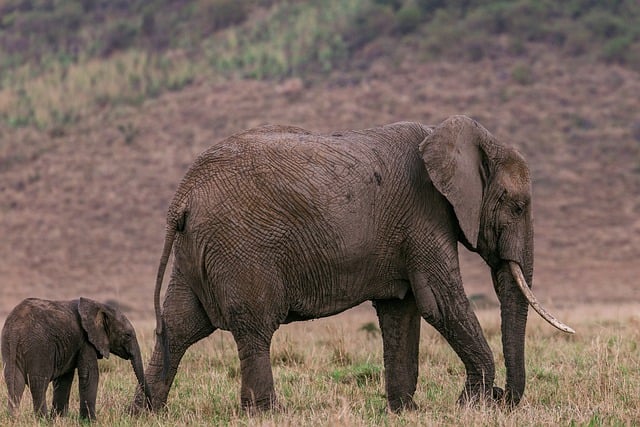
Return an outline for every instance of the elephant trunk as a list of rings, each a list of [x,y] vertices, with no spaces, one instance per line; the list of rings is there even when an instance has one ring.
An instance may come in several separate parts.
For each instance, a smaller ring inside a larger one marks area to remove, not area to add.
[[[528,310],[527,301],[515,282],[514,276],[509,272],[508,264],[504,264],[492,273],[494,283],[501,306],[501,327],[503,351],[506,369],[506,376],[505,397],[508,403],[514,406],[518,404],[524,392],[526,380],[525,375],[525,334]]]
[[[140,349],[137,340],[134,340],[132,345],[131,358],[131,363],[133,370],[140,387],[144,392],[145,398],[149,403],[151,394],[147,383],[145,378],[142,358]]]
[[[507,402],[514,406],[519,403],[525,388],[525,370],[524,359],[525,335],[528,310],[529,304],[549,323],[560,330],[569,333],[576,333],[573,329],[559,321],[544,308],[540,304],[528,285],[532,282],[532,268],[525,267],[532,264],[525,263],[524,272],[521,264],[513,261],[502,262],[498,268],[492,271],[493,282],[501,305],[501,326],[503,349],[507,374],[505,391]]]

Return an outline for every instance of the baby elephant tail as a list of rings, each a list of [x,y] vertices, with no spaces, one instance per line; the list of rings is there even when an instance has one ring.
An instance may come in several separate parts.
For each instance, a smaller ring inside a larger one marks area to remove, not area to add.
[[[15,338],[10,340],[7,332],[3,329],[2,336],[2,357],[4,364],[4,377],[8,393],[8,408],[10,416],[14,416],[19,405],[25,386],[25,381],[24,376],[17,366],[17,343]]]

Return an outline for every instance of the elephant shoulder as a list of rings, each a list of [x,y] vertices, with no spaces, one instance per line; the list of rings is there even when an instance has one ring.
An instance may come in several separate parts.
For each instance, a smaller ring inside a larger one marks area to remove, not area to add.
[[[421,140],[430,135],[433,131],[435,127],[422,124],[423,123],[408,121],[401,121],[388,124],[383,126],[383,129],[387,131],[402,133],[407,133],[412,135],[417,139]]]
[[[299,127],[287,125],[269,124],[265,124],[239,133],[234,136],[241,138],[248,138],[260,136],[265,136],[283,134],[309,135],[312,133],[305,129]]]
[[[28,324],[33,326],[39,323],[50,323],[52,319],[59,318],[68,319],[74,312],[72,305],[74,301],[54,301],[36,298],[27,298],[22,301],[12,310],[7,319],[12,319],[13,322]]]
[[[47,311],[51,305],[51,301],[32,297],[23,300],[17,305],[12,310],[8,317],[11,318],[22,318],[29,315],[31,313],[42,311]]]
[[[199,159],[194,165],[200,162],[208,162],[212,160],[227,160],[236,157],[241,154],[245,156],[251,156],[254,151],[260,152],[269,146],[277,146],[288,141],[297,141],[300,136],[306,136],[313,135],[312,132],[302,128],[288,125],[266,124],[239,132],[234,134],[214,145],[202,154]],[[200,167],[196,166],[196,170]]]

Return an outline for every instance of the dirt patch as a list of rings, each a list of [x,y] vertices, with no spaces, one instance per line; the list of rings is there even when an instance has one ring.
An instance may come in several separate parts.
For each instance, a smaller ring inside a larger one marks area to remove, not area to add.
[[[509,72],[523,60],[509,57],[470,64],[420,62],[410,54],[405,62],[392,64],[380,59],[365,72],[339,73],[321,82],[298,80],[279,83],[246,80],[224,83],[197,82],[179,92],[167,94],[136,109],[116,105],[73,128],[56,133],[0,128],[0,281],[0,318],[24,297],[63,298],[82,296],[119,301],[140,317],[151,315],[153,284],[163,239],[165,210],[176,186],[192,160],[213,142],[238,131],[264,123],[290,124],[321,132],[368,127],[407,119],[435,125],[451,114],[468,114],[483,123],[492,133],[520,149],[530,163],[534,180],[534,214],[536,221],[536,292],[542,300],[560,306],[593,302],[640,301],[640,143],[633,133],[640,119],[638,99],[630,94],[640,92],[638,73],[619,68],[581,62],[539,52],[530,58],[531,80],[526,86],[513,81]],[[493,293],[487,269],[475,255],[463,254],[463,272],[468,293]]]

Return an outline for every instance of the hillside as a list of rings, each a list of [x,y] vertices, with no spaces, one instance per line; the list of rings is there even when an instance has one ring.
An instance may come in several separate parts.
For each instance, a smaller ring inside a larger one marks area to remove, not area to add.
[[[450,55],[456,44],[449,44],[448,54],[425,55],[418,34],[425,29],[416,23],[415,32],[399,36],[396,28],[347,52],[348,64],[337,64],[313,70],[316,59],[301,60],[300,64],[311,64],[311,71],[301,66],[273,76],[241,71],[225,73],[195,57],[192,68],[179,69],[191,58],[185,50],[166,48],[161,57],[170,58],[164,75],[158,71],[161,62],[140,63],[138,39],[132,40],[132,47],[72,63],[65,68],[44,65],[27,78],[22,65],[6,68],[0,98],[0,217],[0,317],[25,296],[63,299],[83,295],[100,299],[116,299],[138,317],[148,317],[152,311],[153,283],[163,240],[165,210],[177,184],[194,157],[213,142],[238,131],[263,123],[291,124],[319,132],[368,127],[406,119],[435,124],[452,114],[468,114],[483,123],[492,133],[520,149],[531,164],[534,181],[534,215],[536,219],[536,294],[551,307],[596,302],[640,301],[640,130],[640,79],[632,60],[598,60],[599,53],[568,55],[564,47],[536,39],[522,41],[522,51],[513,52],[513,39],[507,30],[487,35],[493,48],[480,55]],[[487,270],[475,255],[464,253],[464,274],[467,292],[493,294]],[[260,22],[278,2],[261,2],[238,26]],[[20,86],[23,114],[11,107]],[[94,86],[80,84],[81,76],[95,76]],[[132,79],[135,69],[148,80]],[[126,84],[120,86],[119,74],[126,75]],[[215,30],[218,35],[237,27]]]

